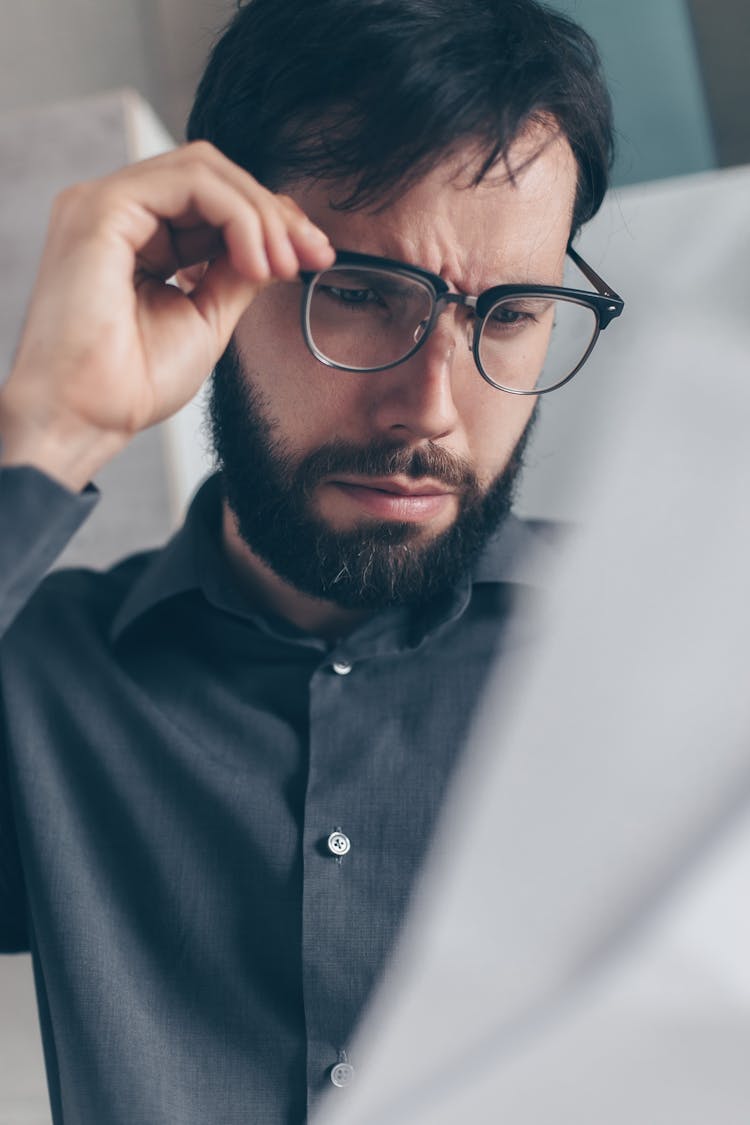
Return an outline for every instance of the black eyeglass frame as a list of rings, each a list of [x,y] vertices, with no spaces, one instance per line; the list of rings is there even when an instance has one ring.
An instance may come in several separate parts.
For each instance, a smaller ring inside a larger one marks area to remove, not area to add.
[[[567,254],[597,292],[593,292],[572,288],[538,285],[509,284],[494,286],[475,296],[450,292],[447,282],[439,276],[401,261],[345,250],[337,250],[335,261],[326,269],[318,271],[300,271],[299,276],[304,285],[301,302],[301,326],[306,345],[311,353],[318,361],[331,368],[358,373],[372,373],[390,369],[404,363],[422,347],[436,323],[442,305],[453,303],[473,309],[476,315],[472,351],[475,363],[482,378],[494,388],[512,394],[529,396],[549,393],[570,381],[590,357],[601,332],[622,313],[625,302],[572,247],[568,245]],[[398,360],[374,367],[354,368],[334,362],[320,352],[313,340],[310,325],[310,306],[314,282],[338,266],[368,268],[398,273],[422,282],[431,290],[433,298],[431,315],[423,333],[410,350]],[[479,352],[482,326],[487,315],[500,300],[525,296],[542,297],[566,300],[589,307],[595,315],[596,326],[588,347],[576,367],[560,381],[539,391],[510,388],[497,383],[484,371]]]

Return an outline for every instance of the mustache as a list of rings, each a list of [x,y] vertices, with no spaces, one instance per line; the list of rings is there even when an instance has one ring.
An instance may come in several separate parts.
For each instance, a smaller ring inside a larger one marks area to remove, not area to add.
[[[466,460],[430,442],[416,449],[384,443],[362,447],[340,440],[335,440],[315,450],[302,460],[296,471],[296,482],[308,495],[321,480],[337,473],[377,477],[399,475],[414,479],[428,477],[455,489],[474,494],[480,491],[479,481],[470,463]]]

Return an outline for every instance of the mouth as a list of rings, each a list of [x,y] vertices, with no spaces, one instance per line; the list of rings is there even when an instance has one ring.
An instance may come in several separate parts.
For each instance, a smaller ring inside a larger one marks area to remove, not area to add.
[[[324,483],[344,504],[346,509],[381,519],[390,519],[402,522],[428,522],[457,509],[457,491],[431,479],[414,480],[396,476],[389,476],[380,478],[343,477],[330,479]]]

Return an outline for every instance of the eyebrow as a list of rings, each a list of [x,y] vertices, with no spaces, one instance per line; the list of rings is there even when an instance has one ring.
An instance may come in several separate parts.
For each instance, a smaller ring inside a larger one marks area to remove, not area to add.
[[[551,287],[558,288],[564,284],[564,268],[557,279],[544,279],[511,271],[505,272],[501,278],[495,278],[488,284],[483,284],[480,288],[473,290],[455,284],[451,279],[448,283],[452,290],[463,295],[477,296],[488,290],[502,285]]]
[[[348,267],[340,267],[338,271],[341,276],[341,287],[363,285],[369,280],[371,280],[371,275],[367,268],[356,266]],[[380,288],[393,290],[399,288],[403,288],[404,282],[397,277],[384,272],[381,276]]]
[[[504,277],[493,279],[490,284],[484,285],[476,289],[469,289],[458,285],[451,279],[443,279],[449,287],[449,291],[465,296],[478,296],[490,289],[505,285],[559,288],[564,284],[564,267],[559,279],[550,280],[531,277],[527,274],[506,273]],[[435,277],[442,277],[439,273],[427,269],[424,265],[414,262],[410,262],[399,256],[390,257],[384,254],[373,254],[368,251],[367,256],[385,262],[391,262],[409,268],[414,268],[430,274]],[[353,263],[340,267],[354,273],[368,267]],[[359,250],[352,253],[364,253]],[[348,248],[342,252],[350,252]]]
[[[489,289],[496,289],[501,286],[511,285],[525,288],[560,289],[563,285],[563,279],[553,281],[543,280],[537,278],[523,277],[516,275],[493,281],[490,285],[483,285],[477,289],[470,290],[451,285],[451,293],[458,293],[465,297],[479,297]]]

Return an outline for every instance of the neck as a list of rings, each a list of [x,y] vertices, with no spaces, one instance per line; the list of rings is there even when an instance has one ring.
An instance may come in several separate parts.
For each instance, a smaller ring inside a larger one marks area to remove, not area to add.
[[[347,634],[369,615],[366,611],[344,609],[331,602],[304,594],[286,582],[271,570],[248,546],[239,534],[233,513],[224,501],[222,516],[222,540],[227,560],[242,593],[254,606],[273,613],[312,635],[319,636],[331,641]]]

